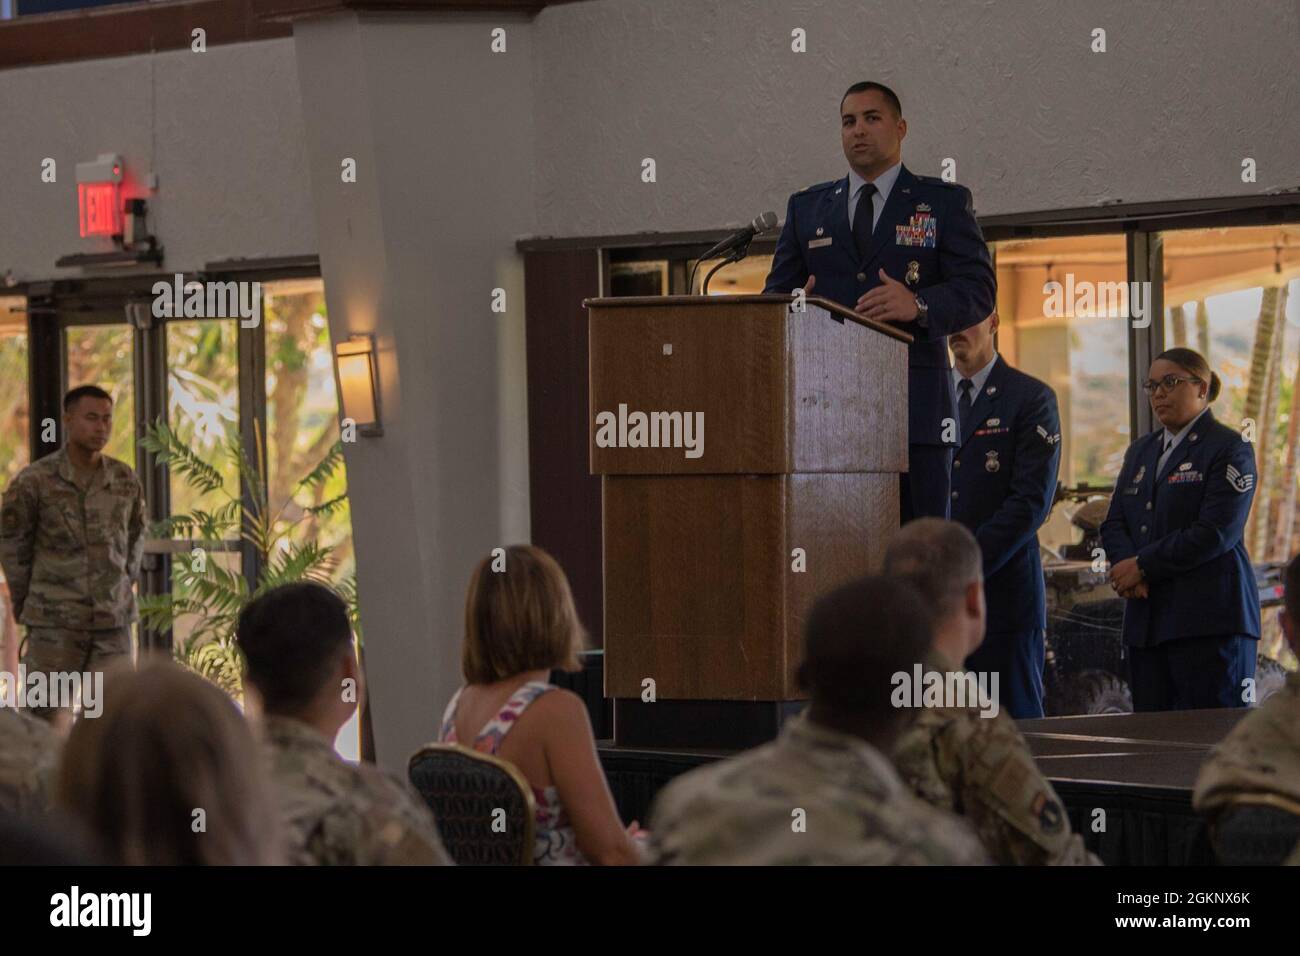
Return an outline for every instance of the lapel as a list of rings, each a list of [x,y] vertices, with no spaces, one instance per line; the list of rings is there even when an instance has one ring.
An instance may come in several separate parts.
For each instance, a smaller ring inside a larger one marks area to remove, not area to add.
[[[1004,372],[1005,363],[998,354],[980,393],[973,402],[971,412],[962,423],[962,448],[969,441],[979,424],[987,420],[997,410],[997,403],[1004,393]]]
[[[1182,463],[1203,440],[1203,432],[1212,420],[1212,412],[1207,410],[1196,422],[1178,445],[1171,453],[1164,466],[1156,476],[1157,483],[1162,482],[1172,470]],[[1163,427],[1157,434],[1156,448],[1162,447]]]
[[[904,165],[900,165],[899,173],[872,235],[867,257],[862,264],[864,270],[874,262],[884,245],[895,237],[894,225],[902,220],[902,213],[911,206],[916,198],[911,191],[917,180]]]
[[[833,189],[826,192],[830,204],[830,208],[822,221],[829,221],[835,245],[838,245],[856,270],[857,264],[857,254],[855,244],[848,217],[849,179],[847,175]]]

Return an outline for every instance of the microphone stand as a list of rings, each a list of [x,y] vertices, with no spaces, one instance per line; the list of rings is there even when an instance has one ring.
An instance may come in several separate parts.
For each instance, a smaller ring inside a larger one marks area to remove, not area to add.
[[[727,265],[739,261],[747,256],[749,245],[747,240],[743,245],[736,247],[724,258],[708,272],[703,282],[701,294],[707,295],[710,280],[718,270]],[[696,265],[692,270],[692,284],[695,271],[699,264],[698,259]]]

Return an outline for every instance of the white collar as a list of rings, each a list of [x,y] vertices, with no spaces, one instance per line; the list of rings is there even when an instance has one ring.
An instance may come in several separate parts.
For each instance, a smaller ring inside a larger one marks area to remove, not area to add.
[[[969,378],[973,384],[971,398],[972,402],[980,395],[999,356],[995,349],[992,359],[982,368]],[[955,365],[952,369],[954,389],[965,377]]]
[[[902,164],[901,160],[879,175],[872,181],[883,202],[887,201],[894,185],[901,171]],[[851,167],[848,175],[849,183],[849,196],[851,200],[857,194],[858,190],[867,182]]]

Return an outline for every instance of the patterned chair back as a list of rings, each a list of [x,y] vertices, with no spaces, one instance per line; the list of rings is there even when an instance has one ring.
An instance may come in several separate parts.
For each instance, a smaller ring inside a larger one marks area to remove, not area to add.
[[[1284,862],[1300,841],[1300,804],[1275,794],[1243,794],[1218,813],[1210,828],[1211,841],[1217,860],[1224,865],[1278,865]]]
[[[532,865],[536,808],[532,789],[517,768],[500,758],[451,743],[432,743],[421,748],[409,759],[408,774],[411,783],[433,811],[442,840],[448,852],[458,865]]]

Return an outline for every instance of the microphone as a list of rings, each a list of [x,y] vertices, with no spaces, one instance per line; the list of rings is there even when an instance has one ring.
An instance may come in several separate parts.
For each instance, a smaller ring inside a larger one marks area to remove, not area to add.
[[[706,260],[724,252],[728,252],[746,247],[756,234],[769,231],[777,225],[777,215],[771,211],[767,211],[755,218],[748,226],[737,231],[721,241],[698,258]]]

